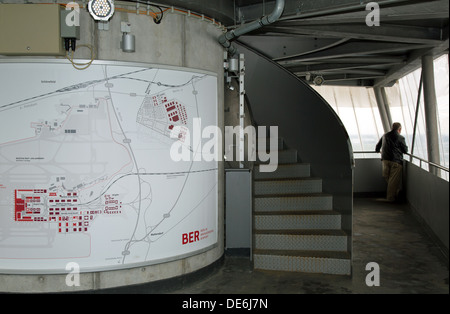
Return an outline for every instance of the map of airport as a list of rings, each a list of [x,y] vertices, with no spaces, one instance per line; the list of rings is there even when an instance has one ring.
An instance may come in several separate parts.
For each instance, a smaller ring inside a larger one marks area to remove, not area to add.
[[[211,246],[217,242],[218,166],[216,161],[172,161],[169,153],[171,145],[177,140],[189,146],[193,154],[200,153],[189,143],[185,143],[184,134],[192,128],[193,119],[200,118],[205,125],[217,125],[217,76],[193,70],[136,66],[132,64],[118,65],[105,63],[95,64],[83,71],[74,70],[69,64],[45,62],[30,63],[0,63],[0,193],[0,268],[7,271],[61,271],[68,262],[78,262],[82,270],[115,269],[160,262],[193,253]],[[183,241],[190,233],[195,234],[194,241]]]

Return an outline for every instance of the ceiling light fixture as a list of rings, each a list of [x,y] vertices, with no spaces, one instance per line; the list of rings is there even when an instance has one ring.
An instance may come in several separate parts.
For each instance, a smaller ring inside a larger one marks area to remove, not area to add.
[[[114,13],[115,9],[113,0],[90,0],[88,4],[88,9],[92,17],[96,20],[103,21],[107,21],[111,18]]]

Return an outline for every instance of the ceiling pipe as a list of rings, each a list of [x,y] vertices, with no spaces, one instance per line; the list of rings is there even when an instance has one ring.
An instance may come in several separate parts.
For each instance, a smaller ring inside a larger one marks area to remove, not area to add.
[[[275,8],[271,14],[264,16],[259,19],[247,24],[245,24],[224,34],[219,37],[219,42],[229,53],[232,57],[237,51],[236,46],[232,45],[231,41],[243,35],[267,25],[271,24],[277,21],[281,16],[284,10],[285,6],[285,0],[276,0]]]
[[[360,8],[365,8],[370,1],[360,1],[360,3],[355,5],[351,5],[329,9],[321,10],[314,12],[304,13],[300,13],[286,16],[280,19],[280,21],[293,21],[310,18],[323,17],[343,13],[349,13],[362,10]],[[399,5],[406,2],[411,2],[411,0],[386,0],[382,1],[377,1],[378,7],[383,7]]]

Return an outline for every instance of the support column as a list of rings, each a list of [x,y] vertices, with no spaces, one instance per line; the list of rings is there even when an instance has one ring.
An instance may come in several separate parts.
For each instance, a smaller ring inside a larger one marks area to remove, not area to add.
[[[428,161],[436,164],[440,164],[439,143],[438,125],[437,116],[437,102],[435,89],[434,66],[434,61],[432,55],[427,55],[422,57],[423,84],[424,102],[427,141]],[[429,166],[430,172],[439,175],[439,169]]]
[[[389,117],[387,113],[385,104],[383,99],[383,95],[381,89],[381,87],[373,87],[377,103],[378,108],[380,113],[381,120],[383,125],[384,132],[386,133],[390,131],[391,129],[391,125],[389,121]]]

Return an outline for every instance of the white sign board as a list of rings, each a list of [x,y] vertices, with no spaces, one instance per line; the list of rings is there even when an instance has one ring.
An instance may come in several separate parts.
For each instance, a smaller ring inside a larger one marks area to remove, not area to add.
[[[217,125],[217,76],[188,69],[157,68],[140,64],[97,62],[84,71],[75,70],[69,63],[38,60],[24,63],[6,62],[0,63],[0,273],[40,273],[65,272],[66,263],[77,262],[83,271],[127,268],[181,258],[207,249],[217,243],[218,222],[218,161],[173,161],[170,155],[170,147],[177,141],[190,148],[194,157],[198,151],[183,134],[192,130],[194,119],[201,118],[202,125]],[[173,138],[174,129],[180,134]]]

